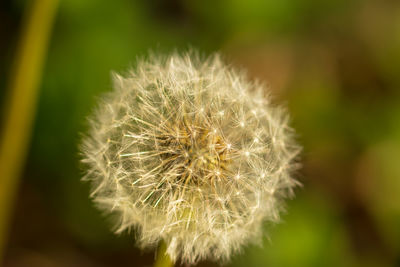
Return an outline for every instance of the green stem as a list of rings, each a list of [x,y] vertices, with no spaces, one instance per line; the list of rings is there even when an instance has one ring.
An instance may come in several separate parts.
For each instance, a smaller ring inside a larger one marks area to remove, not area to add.
[[[166,247],[167,249],[165,242],[161,241],[158,248],[156,260],[154,266],[155,267],[172,267],[173,265],[173,264],[170,258],[166,252]]]
[[[5,102],[4,118],[0,142],[0,265],[2,264],[5,245],[8,237],[8,231],[13,203],[18,187],[19,179],[27,152],[36,108],[36,103],[44,59],[46,54],[50,34],[54,18],[58,0],[32,0],[31,4],[24,15],[23,27],[17,49],[14,64],[10,74],[10,78],[8,86],[8,95]]]

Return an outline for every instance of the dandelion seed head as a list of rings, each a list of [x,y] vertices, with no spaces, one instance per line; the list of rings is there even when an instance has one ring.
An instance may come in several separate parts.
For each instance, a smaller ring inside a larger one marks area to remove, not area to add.
[[[298,166],[296,159],[300,149],[296,144],[284,110],[271,104],[268,97],[260,98],[260,93],[266,91],[262,84],[249,81],[243,73],[225,65],[217,54],[205,59],[192,52],[181,55],[176,53],[168,56],[153,56],[146,60],[139,60],[135,69],[123,76],[114,73],[114,90],[106,95],[90,119],[91,128],[82,145],[83,161],[88,167],[86,179],[91,181],[92,189],[91,196],[101,209],[112,214],[118,219],[117,232],[136,228],[138,235],[137,241],[140,247],[153,247],[162,239],[167,245],[167,252],[173,261],[180,260],[189,265],[203,259],[227,260],[245,244],[258,241],[262,236],[262,224],[266,221],[277,221],[283,197],[290,195],[297,182],[292,177],[292,173]]]

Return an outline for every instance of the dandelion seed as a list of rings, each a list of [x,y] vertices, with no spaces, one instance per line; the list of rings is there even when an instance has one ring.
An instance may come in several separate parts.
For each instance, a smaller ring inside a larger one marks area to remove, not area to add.
[[[262,85],[249,81],[242,73],[223,64],[218,54],[204,59],[192,52],[184,55],[156,56],[138,62],[137,67],[125,76],[114,74],[114,90],[105,97],[91,118],[91,130],[84,140],[82,150],[85,164],[89,167],[85,178],[93,185],[92,196],[99,208],[113,214],[118,220],[117,233],[134,227],[138,232],[137,242],[140,247],[154,247],[160,240],[164,240],[171,260],[191,264],[203,259],[227,260],[245,244],[258,241],[262,236],[262,224],[266,221],[276,221],[281,207],[282,197],[290,195],[297,182],[290,177],[298,165],[295,161],[299,150],[292,137],[293,133],[288,125],[285,112],[269,103],[269,99],[260,97],[265,90]]]

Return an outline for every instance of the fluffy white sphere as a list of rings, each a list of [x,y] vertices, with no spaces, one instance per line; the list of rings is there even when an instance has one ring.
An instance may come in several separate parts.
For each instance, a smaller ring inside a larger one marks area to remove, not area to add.
[[[136,68],[123,76],[114,74],[114,90],[105,97],[91,118],[91,128],[89,134],[84,138],[83,153],[88,169],[86,177],[93,185],[92,197],[102,210],[112,213],[118,218],[118,232],[134,227],[138,234],[137,243],[142,247],[154,246],[163,239],[167,246],[167,252],[174,262],[178,260],[190,264],[202,259],[226,260],[244,244],[260,240],[263,221],[278,221],[281,199],[289,194],[296,183],[290,176],[298,166],[295,160],[299,150],[292,137],[292,131],[288,124],[288,117],[282,109],[272,106],[264,93],[268,90],[262,85],[248,80],[244,74],[223,64],[218,54],[204,60],[195,53],[191,52],[183,55],[155,56],[138,62]]]

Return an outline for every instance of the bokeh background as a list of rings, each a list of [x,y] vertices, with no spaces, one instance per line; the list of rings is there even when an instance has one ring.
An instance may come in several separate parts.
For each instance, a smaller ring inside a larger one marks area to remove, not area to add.
[[[40,87],[40,96],[32,139],[14,207],[5,254],[5,266],[13,267],[20,266],[152,266],[154,259],[154,251],[141,252],[134,245],[134,234],[114,235],[110,230],[111,222],[95,209],[88,197],[89,185],[81,182],[82,171],[79,161],[78,144],[87,127],[86,118],[95,105],[97,97],[111,88],[111,70],[124,71],[135,62],[136,57],[145,55],[149,50],[166,52],[194,47],[207,54],[219,50],[229,64],[248,69],[248,75],[268,83],[277,103],[282,103],[289,108],[299,141],[304,147],[302,158],[303,167],[296,176],[304,186],[296,189],[296,197],[288,202],[280,224],[266,227],[269,238],[265,238],[263,246],[247,246],[240,255],[235,255],[227,266],[400,266],[400,2],[395,0],[182,0],[122,0],[110,1],[88,0],[60,0],[47,54]],[[1,1],[0,8],[0,103],[5,106],[6,87],[20,32],[22,16],[28,1]],[[219,266],[211,262],[202,262],[197,266]]]

